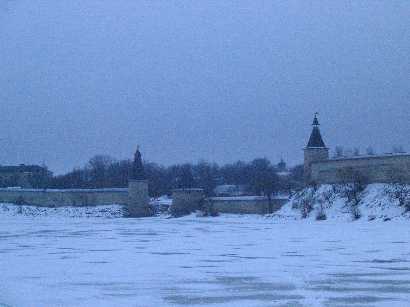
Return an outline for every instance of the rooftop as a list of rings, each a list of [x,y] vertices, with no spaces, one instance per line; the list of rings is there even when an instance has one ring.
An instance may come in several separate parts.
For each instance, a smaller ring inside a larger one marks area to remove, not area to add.
[[[326,148],[325,144],[323,140],[319,129],[319,125],[320,125],[317,117],[317,113],[316,113],[312,124],[313,128],[307,145],[307,148]]]
[[[0,173],[13,173],[32,172],[30,173],[44,171],[45,169],[44,167],[37,165],[28,165],[20,164],[22,165],[14,166],[0,166]]]

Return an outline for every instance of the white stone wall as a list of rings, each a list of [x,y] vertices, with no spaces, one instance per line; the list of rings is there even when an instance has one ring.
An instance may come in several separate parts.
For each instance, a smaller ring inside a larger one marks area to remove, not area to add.
[[[404,180],[410,183],[410,154],[398,154],[396,155],[392,155],[365,157],[361,157],[345,159],[336,159],[312,163],[311,168],[311,177],[314,182],[321,183],[336,183],[343,182],[339,172],[350,169],[365,176],[369,183],[383,183],[392,181],[392,176],[403,176]]]
[[[204,194],[203,189],[177,189],[172,191],[172,195],[173,203],[171,209],[171,213],[174,215],[178,215],[180,214],[193,212],[200,209],[203,204],[204,198]]]
[[[257,197],[251,196],[249,197],[214,197],[206,199],[210,201],[214,209],[221,213],[240,214],[265,214],[269,213],[269,203],[267,197]],[[288,200],[287,198],[273,198],[271,201],[271,211],[272,213],[280,209]]]
[[[39,206],[61,207],[62,206],[91,206],[100,205],[123,204],[123,205],[127,204],[128,196],[128,188],[122,189],[78,189],[56,190],[50,189],[46,190],[34,189],[0,189],[0,202],[7,203],[21,203]]]

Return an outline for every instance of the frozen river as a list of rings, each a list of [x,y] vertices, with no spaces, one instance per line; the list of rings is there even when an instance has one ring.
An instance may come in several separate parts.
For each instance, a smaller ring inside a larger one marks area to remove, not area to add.
[[[410,306],[410,225],[408,221],[382,222],[338,222],[276,221],[256,216],[170,219],[156,218],[151,219],[26,217],[0,216],[0,305],[13,306],[293,306]]]

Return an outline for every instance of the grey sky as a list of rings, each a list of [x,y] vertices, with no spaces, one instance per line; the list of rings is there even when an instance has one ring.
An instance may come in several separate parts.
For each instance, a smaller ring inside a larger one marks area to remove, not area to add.
[[[94,154],[103,153],[119,158],[130,158],[137,144],[141,145],[145,158],[158,163],[166,164],[204,159],[221,163],[266,156],[276,162],[282,155],[291,165],[302,161],[302,147],[306,144],[314,111],[319,111],[325,143],[332,148],[337,145],[366,147],[372,145],[378,152],[389,151],[393,145],[400,144],[410,150],[410,1],[221,1],[51,0],[0,0],[0,164],[39,163],[43,161],[58,173],[82,165]]]

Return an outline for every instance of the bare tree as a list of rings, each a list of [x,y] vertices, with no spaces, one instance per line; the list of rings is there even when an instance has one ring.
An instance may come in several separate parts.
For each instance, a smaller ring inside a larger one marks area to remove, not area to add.
[[[256,195],[263,195],[267,197],[268,201],[268,213],[273,213],[273,207],[272,198],[273,194],[277,192],[279,188],[278,177],[276,173],[275,168],[271,165],[270,161],[265,158],[254,159],[250,164],[250,187]]]
[[[335,149],[334,157],[336,158],[340,158],[344,156],[344,148],[341,146],[336,146]]]
[[[323,192],[318,200],[319,206],[318,211],[316,216],[316,220],[325,220],[327,219],[326,212],[326,208],[332,207],[331,206],[336,198],[337,194],[337,193],[335,189],[335,185],[332,185],[332,189]]]
[[[115,159],[109,156],[105,155],[97,155],[95,156],[89,160],[87,168],[89,169],[91,176],[91,180],[93,183],[94,187],[106,187],[107,181],[106,183],[107,172],[110,167],[115,161]]]
[[[351,148],[347,148],[346,150],[345,148],[344,155],[346,157],[352,157],[354,154],[354,150]]]
[[[362,199],[362,193],[365,189],[367,185],[368,181],[366,176],[360,172],[351,168],[346,168],[338,171],[338,176],[341,182],[341,190],[340,188],[341,195],[347,199],[347,203],[351,212],[353,219],[358,219],[362,216],[359,209],[359,205]]]
[[[316,220],[326,220],[327,218],[325,211],[324,204],[325,203],[321,200],[319,200],[319,209],[316,215]]]
[[[399,202],[399,206],[404,207],[406,212],[410,211],[410,186],[406,180],[405,174],[404,174],[403,170],[396,169],[391,171],[389,175],[391,182],[387,187],[385,191],[391,200],[396,200]]]
[[[215,192],[213,192],[217,184],[216,182],[218,170],[218,166],[214,163],[212,164],[204,161],[200,161],[199,163],[193,166],[193,171],[194,177],[198,187],[203,188],[206,196],[210,196]]]
[[[392,152],[397,154],[400,153],[405,153],[404,147],[401,145],[395,145],[397,146],[393,146],[392,151]]]
[[[366,154],[371,156],[374,155],[375,155],[375,151],[374,151],[373,147],[370,146],[366,148]]]
[[[314,208],[315,199],[315,195],[318,188],[316,184],[311,184],[311,185],[304,189],[296,193],[295,198],[294,208],[300,210],[302,219],[307,218]]]

